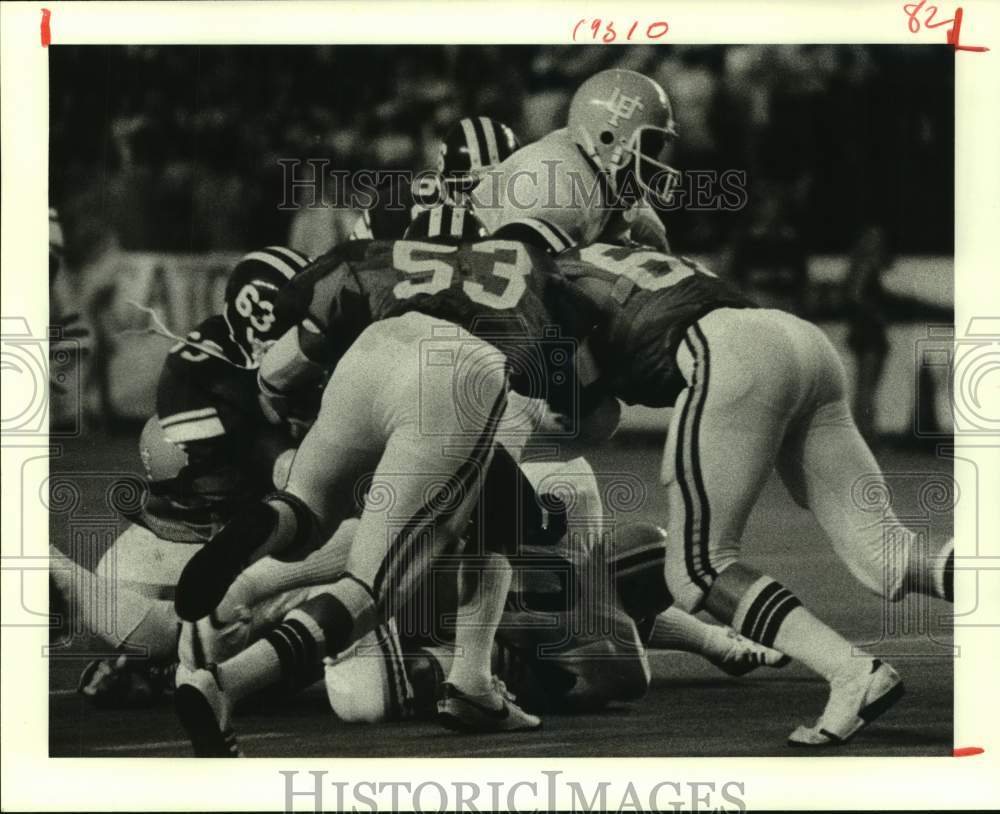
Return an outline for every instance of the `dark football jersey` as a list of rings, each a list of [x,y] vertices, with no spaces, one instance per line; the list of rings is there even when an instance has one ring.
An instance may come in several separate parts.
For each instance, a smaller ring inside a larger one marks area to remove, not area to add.
[[[157,415],[166,438],[182,448],[187,456],[187,465],[153,497],[160,499],[164,514],[175,520],[188,509],[190,522],[202,525],[205,516],[219,517],[237,504],[256,499],[271,489],[272,463],[277,453],[291,445],[284,431],[267,422],[259,403],[256,370],[244,368],[245,358],[230,337],[228,328],[222,316],[217,315],[207,319],[188,335],[189,343],[177,343],[169,353],[160,376],[157,392]],[[147,506],[156,514],[157,500]]]
[[[557,260],[564,299],[582,323],[589,323],[590,346],[606,384],[613,394],[627,403],[655,407],[672,406],[685,383],[676,366],[675,352],[687,329],[702,316],[720,307],[740,308],[755,307],[754,303],[695,261],[649,249],[596,244],[562,254]]]
[[[316,262],[285,289],[278,307],[294,307],[317,328],[327,346],[326,362],[333,364],[370,323],[413,311],[453,322],[503,351],[509,360],[512,386],[525,395],[548,398],[555,406],[570,393],[575,344],[559,332],[552,286],[560,271],[542,250],[510,240],[485,240],[459,246],[417,241],[381,241],[344,243]]]

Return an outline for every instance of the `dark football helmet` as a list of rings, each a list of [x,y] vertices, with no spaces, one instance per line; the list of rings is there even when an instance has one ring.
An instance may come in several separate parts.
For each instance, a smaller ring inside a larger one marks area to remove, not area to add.
[[[461,197],[473,190],[485,172],[504,161],[520,147],[517,137],[508,125],[485,116],[463,118],[450,128],[442,142],[438,169],[444,181],[447,192],[451,200],[461,202]]]

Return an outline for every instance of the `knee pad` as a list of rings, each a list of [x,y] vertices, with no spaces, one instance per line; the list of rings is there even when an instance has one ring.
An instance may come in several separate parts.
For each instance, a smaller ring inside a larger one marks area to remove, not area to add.
[[[291,543],[281,551],[271,555],[276,559],[283,561],[293,561],[301,559],[320,544],[321,537],[318,519],[314,513],[301,499],[287,491],[281,490],[267,495],[264,499],[264,503],[283,504],[291,508],[296,524],[295,534]]]

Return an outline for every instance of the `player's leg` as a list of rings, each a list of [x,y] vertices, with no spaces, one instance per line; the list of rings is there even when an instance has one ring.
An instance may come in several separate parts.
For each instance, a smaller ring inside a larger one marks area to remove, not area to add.
[[[816,381],[797,344],[809,338],[776,311],[719,309],[703,318],[689,330],[676,359],[688,384],[672,420],[664,462],[664,478],[670,494],[669,540],[665,571],[667,583],[679,607],[689,612],[704,607],[716,618],[751,639],[798,660],[828,680],[833,687],[862,685],[859,703],[901,692],[900,680],[888,666],[872,660],[855,658],[851,644],[804,608],[800,600],[776,580],[739,561],[739,541],[748,515],[773,467],[789,423],[810,397]],[[829,741],[850,737],[858,728],[841,716]]]
[[[836,351],[824,337],[816,337],[802,347],[812,347],[815,368],[820,372],[817,390],[807,410],[793,425],[779,457],[778,470],[796,501],[810,510],[830,538],[837,553],[858,580],[870,590],[893,601],[912,591],[953,601],[953,540],[934,545],[900,523],[891,507],[884,477],[879,465],[855,423],[847,399],[844,370]]]
[[[295,453],[286,487],[238,513],[186,567],[178,584],[176,605],[179,616],[193,622],[212,613],[238,576],[250,565],[268,555],[288,559],[300,559],[335,531],[341,521],[355,512],[358,486],[364,476],[373,470],[381,454],[384,437],[372,421],[371,407],[381,380],[374,376],[360,353],[343,357],[326,386],[318,417]]]
[[[782,667],[790,661],[786,655],[745,638],[726,626],[709,624],[675,606],[662,608],[670,599],[664,583],[664,560],[668,546],[666,531],[652,523],[629,523],[618,527],[608,541],[612,548],[611,555],[606,557],[608,572],[625,609],[635,621],[643,644],[649,648],[675,650],[701,655],[729,675],[741,676],[761,666]]]
[[[385,447],[373,476],[348,560],[348,571],[327,590],[290,612],[281,626],[240,654],[218,666],[214,676],[203,670],[184,678],[191,691],[179,691],[179,712],[198,754],[226,755],[236,750],[227,732],[230,704],[262,688],[280,683],[293,690],[315,680],[322,655],[336,655],[376,626],[380,618],[390,618],[417,582],[426,578],[432,557],[456,542],[477,499],[480,480],[492,450],[493,437],[505,404],[506,384],[503,364],[480,375],[477,393],[491,398],[491,406],[460,418],[456,414],[456,365],[421,366],[420,335],[413,332],[420,324],[394,322],[371,327],[341,361],[339,387],[348,388],[359,359],[369,368],[374,360],[384,361],[386,374],[368,409],[375,436]],[[504,699],[494,697],[456,699],[483,706],[496,700],[497,708],[507,708],[504,728],[532,722]],[[330,393],[331,379],[322,409],[337,401]],[[329,429],[334,438],[344,427],[335,425]]]
[[[50,545],[50,574],[55,585],[63,596],[75,618],[76,626],[135,657],[164,664],[174,658],[176,651],[178,620],[170,601],[155,599],[121,585],[129,575],[115,571],[110,578],[104,575],[99,564],[97,573],[89,571],[68,558]],[[118,539],[103,561],[108,562],[108,555],[114,560],[114,549],[136,543],[145,545],[152,533],[138,526],[130,526]]]

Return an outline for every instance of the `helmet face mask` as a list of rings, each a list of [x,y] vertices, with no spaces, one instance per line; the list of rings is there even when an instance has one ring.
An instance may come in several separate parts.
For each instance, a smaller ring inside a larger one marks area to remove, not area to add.
[[[634,170],[636,181],[645,192],[650,203],[666,207],[670,203],[673,193],[680,181],[681,172],[663,161],[670,149],[670,144],[676,132],[671,129],[645,125],[636,128],[632,138],[632,153],[634,157]]]

